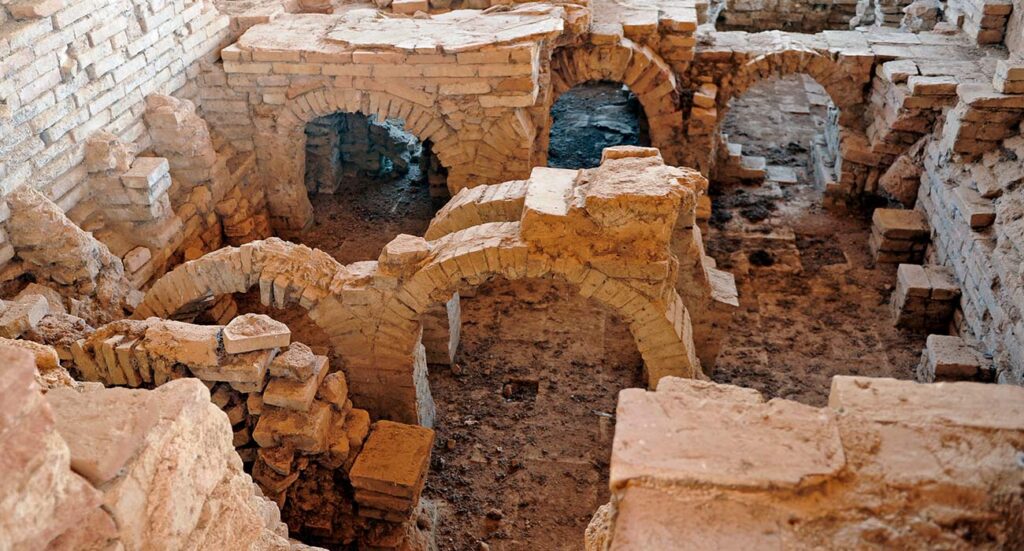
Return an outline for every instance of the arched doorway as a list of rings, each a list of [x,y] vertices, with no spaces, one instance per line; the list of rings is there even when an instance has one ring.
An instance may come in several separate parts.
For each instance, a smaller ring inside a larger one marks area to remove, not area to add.
[[[603,148],[623,145],[650,146],[649,124],[642,105],[636,95],[624,84],[603,80],[582,83],[561,94],[551,107],[552,120],[548,151],[548,166],[558,168],[592,168],[599,165]]]
[[[422,235],[436,211],[449,197],[446,185],[446,171],[432,150],[430,141],[423,142],[407,131],[403,120],[364,115],[360,113],[338,112],[312,119],[305,127],[305,185],[313,211],[313,223],[306,231],[295,236],[294,240],[326,252],[343,263],[374,258],[385,244],[399,234]]]
[[[834,212],[821,206],[838,147],[840,110],[832,103],[832,94],[806,73],[765,77],[730,98],[720,130],[723,144],[711,181],[712,212],[707,240],[707,251],[718,260],[719,266],[735,275],[741,305],[728,329],[712,377],[714,381],[754,388],[771,397],[787,398],[814,405],[825,405],[833,375],[857,375],[910,378],[924,342],[893,331],[887,302],[896,267],[874,265],[868,247],[870,219],[859,212]]]

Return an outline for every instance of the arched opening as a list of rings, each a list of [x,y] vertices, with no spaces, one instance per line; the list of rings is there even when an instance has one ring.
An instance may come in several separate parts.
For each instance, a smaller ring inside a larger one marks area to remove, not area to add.
[[[430,365],[428,377],[436,409],[435,429],[438,433],[424,495],[438,510],[435,530],[438,547],[444,550],[478,549],[482,541],[494,548],[504,548],[511,542],[527,542],[534,549],[561,549],[569,542],[578,547],[590,517],[608,497],[608,467],[617,393],[625,387],[643,387],[642,360],[626,323],[609,309],[579,295],[578,289],[563,281],[549,278],[511,281],[499,276],[476,287],[474,296],[463,298],[461,343],[454,365]]]
[[[832,159],[838,148],[838,114],[829,94],[809,75],[796,74],[759,81],[731,99],[720,130],[724,138],[711,184],[712,212],[707,240],[708,253],[735,276],[741,304],[721,348],[712,379],[758,389],[769,396],[784,397],[816,405],[825,404],[832,375],[861,375],[910,378],[924,342],[893,331],[887,301],[896,266],[874,264],[869,250],[870,220],[861,213],[839,213],[822,207],[826,181],[834,181]]]
[[[434,153],[430,141],[422,142],[404,128],[404,121],[393,118],[382,119],[357,113],[340,112],[316,118],[305,126],[305,184],[313,210],[313,225],[294,240],[327,252],[343,263],[375,258],[381,248],[395,236],[402,233],[418,235],[423,233],[437,209],[449,196],[446,181],[446,171]]]
[[[603,148],[621,145],[649,146],[651,142],[648,121],[639,99],[625,84],[606,80],[584,82],[564,92],[552,104],[551,113],[552,122],[549,141],[548,166],[558,168],[592,168],[599,165]]]

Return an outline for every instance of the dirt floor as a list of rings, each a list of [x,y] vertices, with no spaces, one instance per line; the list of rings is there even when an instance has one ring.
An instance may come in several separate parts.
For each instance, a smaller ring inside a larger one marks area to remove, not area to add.
[[[596,508],[608,500],[607,479],[617,391],[643,384],[639,357],[627,329],[611,316],[565,288],[542,282],[513,283],[501,281],[486,285],[462,300],[462,340],[455,366],[431,366],[429,378],[437,410],[437,439],[424,497],[437,507],[436,541],[441,550],[491,549],[581,550],[584,530]],[[706,247],[720,267],[736,274],[741,304],[723,345],[713,379],[812,404],[824,405],[834,373],[910,378],[924,339],[899,335],[892,327],[887,301],[896,277],[894,266],[873,266],[867,247],[869,228],[865,213],[834,214],[821,209],[821,194],[808,177],[809,146],[825,115],[823,92],[798,77],[752,88],[730,109],[725,128],[733,141],[743,144],[746,154],[766,156],[770,165],[794,167],[795,183],[773,168],[774,181],[748,185],[712,185],[715,214]],[[313,197],[316,225],[297,240],[330,253],[343,263],[376,258],[382,246],[399,233],[422,234],[436,209],[416,173],[395,180],[358,182],[339,194]],[[268,313],[291,325],[297,340],[326,349],[326,339],[299,308]],[[618,111],[602,115],[625,126],[635,117],[620,102]],[[264,311],[253,293],[240,301],[240,311]],[[552,144],[572,144],[575,138],[554,134]],[[594,162],[592,150],[572,162]]]
[[[593,82],[572,88],[561,95],[552,107],[552,126],[549,145],[548,166],[559,168],[591,168],[599,166],[603,148],[619,145],[649,145],[649,141],[643,109],[635,95],[619,83]]]
[[[871,227],[866,212],[833,213],[822,209],[822,190],[816,188],[809,170],[810,144],[825,123],[825,92],[808,77],[796,76],[762,83],[734,101],[723,126],[731,142],[741,144],[745,155],[765,156],[769,165],[794,167],[796,183],[768,181],[754,185],[712,185],[713,217],[706,248],[721,268],[735,274],[741,305],[735,316],[713,374],[715,381],[755,388],[771,397],[783,397],[818,406],[826,404],[832,375],[851,374],[879,377],[911,378],[924,343],[923,337],[903,335],[894,329],[887,303],[895,282],[895,265],[873,265],[867,243]]]
[[[343,264],[367,260],[377,260],[384,245],[400,234],[423,235],[439,206],[430,196],[428,184],[423,180],[419,167],[411,162],[409,172],[403,176],[379,179],[367,178],[352,182],[343,182],[335,194],[315,194],[310,197],[314,210],[314,226],[305,233],[290,239],[328,252]]]
[[[437,409],[437,442],[424,496],[437,503],[441,519],[437,529],[437,542],[441,550],[483,549],[481,541],[491,550],[581,550],[584,531],[596,508],[608,501],[608,466],[618,390],[642,385],[642,361],[625,323],[575,294],[574,289],[541,281],[509,283],[501,281],[481,287],[477,296],[463,301],[462,345],[454,367],[431,366],[430,383]]]

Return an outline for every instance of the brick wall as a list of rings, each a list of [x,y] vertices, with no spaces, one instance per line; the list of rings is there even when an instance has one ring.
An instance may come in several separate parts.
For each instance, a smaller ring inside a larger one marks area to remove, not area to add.
[[[774,30],[813,33],[828,29],[841,30],[849,29],[851,20],[856,16],[858,0],[818,0],[814,1],[802,0],[726,0],[723,5],[716,22],[716,28],[720,30],[739,30],[751,32]]]
[[[142,120],[145,96],[155,92],[194,96],[192,80],[199,73],[197,60],[215,55],[227,32],[228,19],[218,13],[211,2],[204,0],[25,0],[15,3],[4,0],[0,5],[0,192],[5,194],[18,186],[27,184],[40,189],[66,211],[89,194],[83,162],[86,140],[97,131],[107,130],[127,141],[145,143],[148,139]]]
[[[1024,255],[1024,175],[1020,169],[1020,159],[1024,157],[1024,137],[1018,135],[1002,142],[1001,147],[986,154],[976,163],[952,163],[937,145],[930,146],[924,160],[925,167],[916,208],[925,211],[932,231],[932,244],[929,261],[950,266],[961,287],[962,295],[957,323],[959,332],[992,359],[1000,382],[1021,383],[1024,379],[1024,278],[1020,272]],[[957,199],[955,190],[962,186],[977,191],[995,212],[995,221],[990,227],[972,229],[964,205]]]

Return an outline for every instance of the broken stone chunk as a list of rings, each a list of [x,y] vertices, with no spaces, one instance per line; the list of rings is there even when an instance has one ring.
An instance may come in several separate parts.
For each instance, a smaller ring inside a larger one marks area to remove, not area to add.
[[[49,303],[43,295],[27,295],[14,302],[6,302],[2,305],[4,309],[0,317],[0,337],[15,339],[27,330],[34,329],[41,319],[49,313]]]
[[[972,348],[959,336],[943,335],[929,335],[922,356],[916,375],[919,382],[926,382],[960,380],[970,380],[977,377],[982,367],[978,353]]]
[[[304,412],[308,410],[316,395],[317,391],[327,372],[327,357],[317,355],[312,375],[304,381],[281,377],[273,377],[264,391],[263,398],[265,404]]]
[[[49,312],[51,315],[60,314],[68,314],[64,305],[62,295],[54,289],[46,286],[35,283],[30,283],[15,297],[15,301],[19,301],[32,295],[40,295],[46,298],[49,305]]]
[[[253,439],[262,447],[268,448],[288,443],[301,451],[314,454],[327,450],[327,439],[332,417],[331,406],[322,402],[314,402],[311,406],[309,412],[299,412],[283,408],[265,407],[253,433]]]
[[[307,345],[300,343],[293,343],[288,350],[277,356],[270,366],[270,372],[273,377],[289,378],[301,381],[309,379],[313,374],[316,363],[316,358],[313,352]]]
[[[205,367],[214,368],[219,365],[218,351],[222,326],[203,326],[169,320],[163,320],[150,325],[145,334],[148,352],[173,362],[184,364],[190,367]]]
[[[348,397],[348,391],[347,382],[343,373],[339,372],[329,374],[325,377],[318,390],[319,397],[332,404],[339,411],[343,410]]]
[[[284,324],[262,314],[245,314],[235,318],[224,327],[223,338],[225,351],[230,354],[235,354],[259,350],[275,348],[284,348],[289,346],[291,334],[289,328]]]

